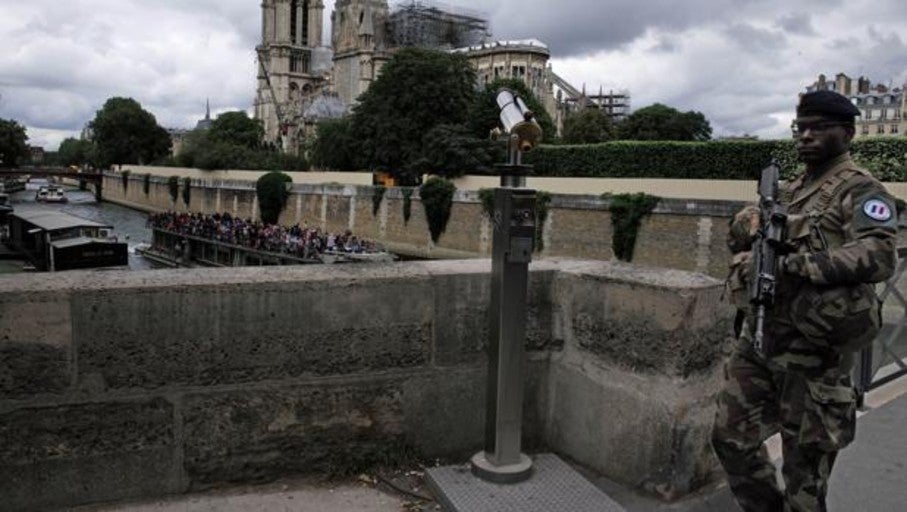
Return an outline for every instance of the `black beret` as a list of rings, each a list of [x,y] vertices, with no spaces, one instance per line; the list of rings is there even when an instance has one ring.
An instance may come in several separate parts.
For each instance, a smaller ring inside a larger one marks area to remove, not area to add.
[[[800,98],[800,102],[797,108],[797,114],[798,118],[804,117],[817,116],[830,117],[846,121],[853,121],[855,117],[860,115],[860,111],[854,106],[848,98],[836,92],[825,90],[821,90],[803,94]]]

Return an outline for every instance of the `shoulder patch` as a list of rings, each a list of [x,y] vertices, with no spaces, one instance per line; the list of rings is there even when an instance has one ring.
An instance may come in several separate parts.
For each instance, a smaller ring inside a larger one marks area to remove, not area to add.
[[[878,198],[870,198],[863,202],[862,210],[867,217],[880,222],[885,222],[890,220],[893,215],[892,208],[884,201]]]

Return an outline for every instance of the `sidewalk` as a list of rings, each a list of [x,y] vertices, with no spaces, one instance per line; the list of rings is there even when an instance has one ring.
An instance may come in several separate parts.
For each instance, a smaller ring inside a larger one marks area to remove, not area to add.
[[[866,408],[858,421],[857,441],[839,454],[830,485],[829,510],[834,512],[903,510],[907,498],[907,414],[907,376],[873,391],[867,395]],[[239,487],[205,493],[180,496],[143,503],[86,506],[75,508],[72,512],[239,512],[243,511],[310,512],[411,512],[440,510],[434,503],[419,505],[413,498],[397,492],[382,483],[376,486],[356,481],[349,481],[332,485],[302,479],[259,486]],[[678,502],[667,504],[578,468],[595,484],[630,512],[734,512],[739,511],[725,483],[716,484]],[[779,443],[770,443],[770,452],[776,459],[780,459]],[[427,488],[415,488],[417,494],[428,494]]]

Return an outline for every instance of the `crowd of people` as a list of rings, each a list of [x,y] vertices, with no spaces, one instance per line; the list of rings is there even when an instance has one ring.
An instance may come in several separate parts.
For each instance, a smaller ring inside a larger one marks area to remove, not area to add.
[[[305,227],[298,224],[288,228],[283,226],[233,216],[229,213],[215,214],[165,212],[149,215],[148,227],[161,229],[175,233],[208,239],[258,250],[292,255],[307,259],[316,258],[324,253],[369,253],[382,251],[381,247],[374,242],[356,237],[348,229],[342,234],[328,233],[316,227]]]

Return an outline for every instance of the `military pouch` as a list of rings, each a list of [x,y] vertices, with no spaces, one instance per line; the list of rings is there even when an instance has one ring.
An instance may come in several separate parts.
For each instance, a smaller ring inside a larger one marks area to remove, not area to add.
[[[809,420],[801,422],[801,429],[799,433],[799,443],[816,445],[821,449],[827,451],[836,451],[842,449],[852,442],[855,436],[856,414],[856,394],[852,387],[839,385],[833,385],[818,381],[807,380],[806,385],[810,399],[804,402],[805,414]]]
[[[791,301],[792,320],[801,334],[815,342],[824,342],[839,352],[850,352],[860,350],[868,346],[877,335],[881,327],[881,305],[872,285],[864,283],[847,286],[826,286],[805,282]]]

